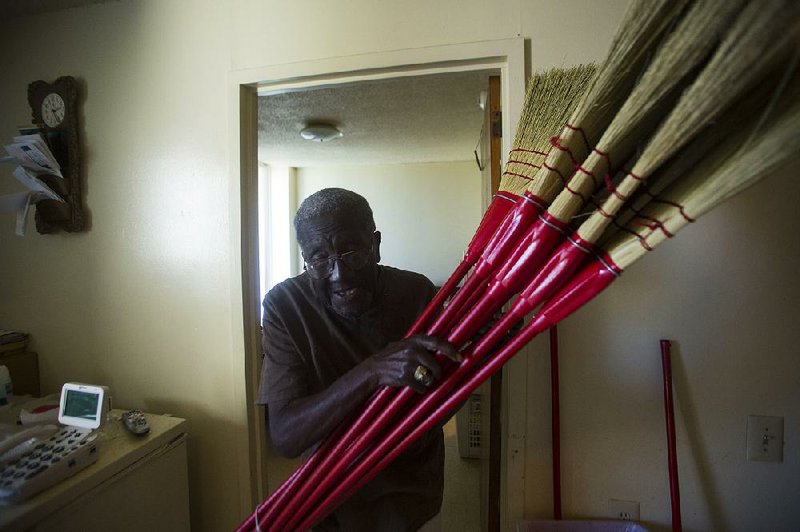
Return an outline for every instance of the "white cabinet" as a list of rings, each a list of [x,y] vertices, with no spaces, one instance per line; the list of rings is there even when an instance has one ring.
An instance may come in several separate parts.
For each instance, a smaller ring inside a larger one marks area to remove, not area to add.
[[[112,410],[109,423],[101,430],[98,462],[20,504],[0,505],[0,530],[17,531],[29,530],[40,531],[88,532],[113,530],[117,532],[136,531],[190,531],[185,420],[176,417],[146,414],[151,430],[146,436],[135,436],[124,428],[119,420],[122,410]]]

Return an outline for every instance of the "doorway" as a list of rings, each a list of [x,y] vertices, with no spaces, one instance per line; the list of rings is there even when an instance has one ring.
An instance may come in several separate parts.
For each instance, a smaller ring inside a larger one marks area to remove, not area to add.
[[[246,357],[242,365],[245,381],[242,396],[248,406],[249,432],[247,470],[250,474],[250,497],[253,506],[267,495],[268,480],[274,471],[269,472],[261,411],[251,406],[257,384],[256,371],[258,365],[258,326],[260,289],[257,279],[258,250],[256,226],[258,174],[257,118],[258,93],[328,87],[358,81],[367,81],[442,73],[496,69],[504,82],[502,99],[509,111],[504,124],[504,154],[508,151],[521,107],[524,90],[524,68],[522,39],[407,51],[354,58],[341,58],[301,65],[281,66],[239,73],[233,76],[238,95],[236,118],[233,123],[238,129],[240,159],[237,171],[240,178],[241,212],[242,271],[243,281],[242,302]],[[521,517],[521,505],[514,505],[514,497],[521,497],[523,489],[513,486],[514,478],[503,472],[506,493],[501,505],[508,520]],[[344,65],[352,67],[356,62],[360,68],[346,69]],[[517,371],[516,375],[525,375],[526,371]]]
[[[484,211],[490,165],[482,148],[494,129],[483,121],[488,104],[486,94],[500,81],[496,70],[478,70],[383,79],[280,92],[268,91],[259,95],[259,193],[259,219],[266,230],[260,233],[261,297],[277,282],[303,272],[294,238],[289,239],[290,220],[302,200],[312,193],[326,187],[339,187],[358,192],[370,202],[381,237],[382,264],[421,273],[440,287],[460,259]],[[495,492],[499,486],[499,461],[488,466],[490,434],[480,435],[489,425],[480,421],[489,412],[489,395],[478,392],[461,413],[452,418],[445,427],[445,491],[440,519],[444,530],[479,532],[489,513],[486,495],[490,475],[496,477]],[[282,459],[267,445],[267,455],[268,491],[272,492],[298,465],[299,461]],[[325,122],[342,136],[324,142],[304,140],[299,133],[305,126]]]

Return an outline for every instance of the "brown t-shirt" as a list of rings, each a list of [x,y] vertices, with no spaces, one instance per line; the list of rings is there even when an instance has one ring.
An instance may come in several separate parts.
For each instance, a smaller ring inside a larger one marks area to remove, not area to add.
[[[401,339],[435,292],[432,282],[420,274],[379,265],[378,296],[372,310],[355,319],[342,317],[320,302],[315,296],[309,278],[305,273],[276,285],[264,298],[263,343],[263,363],[257,403],[264,405],[272,401],[285,401],[316,394],[326,388],[360,362],[379,351],[389,343]],[[334,514],[318,526],[318,530],[401,532],[416,530],[439,512],[442,500],[444,456],[442,428],[436,428],[425,435],[381,473],[339,507]]]

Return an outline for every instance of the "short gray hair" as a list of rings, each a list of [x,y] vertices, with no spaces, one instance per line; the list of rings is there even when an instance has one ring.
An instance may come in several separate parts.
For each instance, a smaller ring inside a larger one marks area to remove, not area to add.
[[[352,191],[340,188],[324,188],[310,195],[301,203],[294,218],[294,226],[299,241],[302,233],[307,222],[320,216],[335,213],[345,214],[371,232],[376,229],[372,210],[367,200],[362,196]]]

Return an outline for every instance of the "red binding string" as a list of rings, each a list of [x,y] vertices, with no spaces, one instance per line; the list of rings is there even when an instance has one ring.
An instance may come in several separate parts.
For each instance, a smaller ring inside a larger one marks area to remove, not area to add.
[[[565,178],[561,171],[556,168],[549,165],[545,162],[544,161],[543,166],[544,168],[557,174],[565,186],[568,180]]]
[[[592,149],[583,129],[579,127],[574,126],[568,123],[564,125],[566,126],[565,127],[573,131],[575,131],[579,132],[587,150],[587,151]]]
[[[518,177],[525,179],[529,181],[533,179],[532,177],[513,172],[507,170],[503,172],[503,175],[510,175]]]
[[[579,164],[575,165],[576,172],[580,172],[584,174],[589,176],[592,180],[594,184],[595,188],[599,185],[596,178],[594,174],[583,167]]]
[[[682,217],[690,223],[694,223],[695,219],[691,218],[684,210],[684,206],[678,203],[668,200],[660,199],[655,197],[652,201],[665,204],[670,205],[678,209]]]
[[[507,164],[517,164],[532,167],[537,169],[541,168],[541,165],[539,165],[523,161],[517,160],[515,160],[511,159],[513,160],[509,160]],[[504,174],[509,172],[505,171]]]
[[[550,141],[552,146],[558,149],[563,152],[566,152],[569,156],[573,165],[578,165],[579,161],[575,157],[570,149],[562,145],[560,137],[552,137]]]
[[[548,152],[543,152],[538,150],[534,150],[522,148],[515,148],[510,150],[510,153],[519,152],[527,153],[531,153],[537,155],[546,156],[550,153]]]

